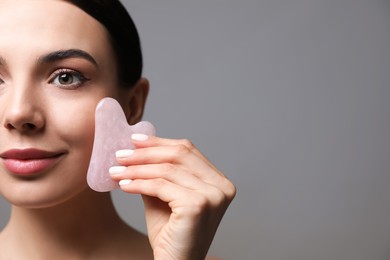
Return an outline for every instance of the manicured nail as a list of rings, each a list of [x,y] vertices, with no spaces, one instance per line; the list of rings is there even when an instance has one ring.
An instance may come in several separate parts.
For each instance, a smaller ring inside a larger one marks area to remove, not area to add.
[[[134,152],[134,150],[118,150],[116,153],[116,157],[119,158],[123,158],[131,156]]]
[[[134,134],[130,137],[134,140],[139,141],[146,141],[148,138],[148,136],[144,134]]]
[[[119,183],[120,186],[123,186],[128,185],[133,181],[129,179],[123,179],[125,180],[121,180]]]
[[[109,173],[113,175],[116,174],[123,173],[126,169],[128,167],[122,166],[113,166],[109,168]]]

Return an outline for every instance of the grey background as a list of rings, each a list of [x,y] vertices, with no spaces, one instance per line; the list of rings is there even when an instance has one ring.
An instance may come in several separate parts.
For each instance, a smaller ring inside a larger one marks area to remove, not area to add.
[[[389,117],[390,107],[390,52],[390,3],[384,0],[218,0],[168,1],[124,1],[139,28],[145,57],[145,76],[151,80],[151,91],[145,118],[156,125],[159,135],[174,138],[189,138],[237,185],[238,194],[222,223],[210,252],[226,259],[268,259],[272,260],[325,259],[362,260],[390,259],[390,121]],[[115,201],[121,214],[128,222],[141,230],[145,230],[140,197],[114,192]],[[8,206],[1,201],[1,225],[5,224],[8,214]]]

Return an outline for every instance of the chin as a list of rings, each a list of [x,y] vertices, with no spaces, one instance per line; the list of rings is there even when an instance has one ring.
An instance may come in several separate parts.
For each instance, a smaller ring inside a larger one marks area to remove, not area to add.
[[[40,209],[54,207],[72,201],[73,198],[80,196],[84,193],[93,192],[87,185],[86,181],[83,183],[78,183],[77,186],[68,186],[62,185],[58,187],[54,185],[47,185],[40,183],[32,181],[21,183],[14,183],[1,188],[1,195],[10,203],[14,206],[22,208],[31,209]]]

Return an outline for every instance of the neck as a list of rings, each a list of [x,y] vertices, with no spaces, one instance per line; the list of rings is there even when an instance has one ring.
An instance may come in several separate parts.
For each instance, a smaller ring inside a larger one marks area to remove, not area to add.
[[[59,205],[47,208],[37,209],[29,209],[13,206],[10,220],[2,235],[8,239],[15,239],[13,244],[23,245],[25,251],[40,252],[45,252],[45,257],[52,253],[58,255],[59,252],[64,252],[64,255],[75,253],[79,254],[81,253],[88,254],[101,243],[107,243],[110,237],[117,231],[124,228],[125,224],[116,213],[109,193],[98,193],[87,189],[75,197]],[[72,249],[77,249],[77,252],[72,252]]]

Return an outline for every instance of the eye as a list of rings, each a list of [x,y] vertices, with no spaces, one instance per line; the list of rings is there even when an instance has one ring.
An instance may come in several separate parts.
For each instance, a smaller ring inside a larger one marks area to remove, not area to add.
[[[76,71],[67,69],[61,69],[61,70],[54,72],[54,74],[50,81],[50,83],[59,86],[57,87],[72,89],[76,88],[80,86],[89,79],[87,79],[87,78],[80,73]]]

